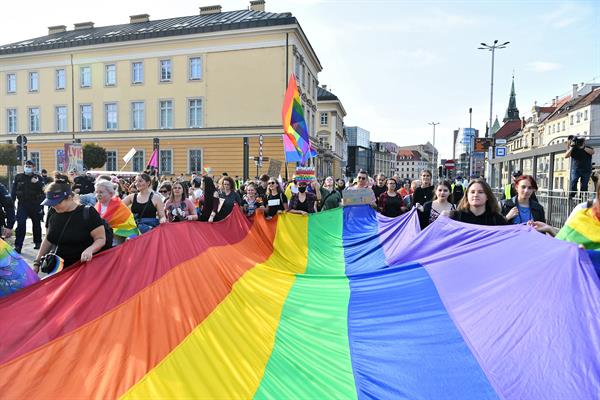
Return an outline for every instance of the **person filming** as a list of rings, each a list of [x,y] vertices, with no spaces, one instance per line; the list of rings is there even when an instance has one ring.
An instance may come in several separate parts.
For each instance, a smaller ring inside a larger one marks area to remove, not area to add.
[[[573,198],[577,190],[577,184],[580,179],[580,191],[584,192],[588,191],[588,185],[592,170],[592,156],[594,153],[594,149],[585,145],[585,139],[570,135],[568,138],[567,144],[568,148],[565,154],[565,158],[572,158],[570,177],[570,190],[569,197]]]

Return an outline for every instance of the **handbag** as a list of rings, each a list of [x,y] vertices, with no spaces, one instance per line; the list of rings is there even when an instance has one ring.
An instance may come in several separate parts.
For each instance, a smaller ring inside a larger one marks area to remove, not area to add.
[[[68,225],[74,213],[71,213],[60,234],[56,245],[53,250],[48,253],[44,255],[40,261],[40,269],[43,273],[52,274],[58,272],[62,270],[64,266],[64,259],[57,255],[59,244]]]

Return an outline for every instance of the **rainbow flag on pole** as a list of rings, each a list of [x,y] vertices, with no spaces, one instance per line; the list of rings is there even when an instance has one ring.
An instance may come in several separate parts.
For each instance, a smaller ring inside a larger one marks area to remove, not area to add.
[[[167,224],[97,255],[89,263],[77,265],[0,300],[0,392],[5,399],[184,399],[597,399],[600,392],[600,311],[599,281],[586,252],[569,243],[544,236],[529,227],[518,225],[491,227],[465,224],[442,217],[420,233],[416,211],[392,219],[377,214],[368,206],[349,206],[307,216],[283,213],[268,222],[260,212],[251,223],[236,207],[230,216],[217,224],[191,223]],[[524,250],[507,262],[507,249],[525,248],[536,251]]]
[[[282,107],[282,116],[284,132],[283,139],[286,162],[298,162],[303,166],[309,158],[313,157],[317,154],[312,148],[310,141],[307,125],[304,116],[304,112],[294,74],[292,72]]]

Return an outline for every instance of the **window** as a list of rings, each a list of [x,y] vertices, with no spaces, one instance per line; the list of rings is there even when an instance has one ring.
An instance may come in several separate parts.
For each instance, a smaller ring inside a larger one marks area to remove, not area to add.
[[[303,87],[306,83],[306,66],[304,63],[302,66],[302,70],[301,83]]]
[[[14,74],[8,74],[6,75],[7,79],[7,93],[15,93],[16,91],[16,74],[12,73]]]
[[[579,112],[578,111],[576,115],[577,119],[577,123],[580,123],[581,119],[581,113]]]
[[[328,125],[328,113],[324,112],[321,112],[320,115],[320,124],[321,126],[325,126]]]
[[[202,77],[202,67],[201,58],[199,57],[189,58],[189,79],[192,80],[200,80]]]
[[[38,152],[33,152],[33,151],[29,153],[29,157],[28,158],[33,162],[34,166],[34,171],[39,171],[40,169],[40,153]]]
[[[566,129],[565,125],[565,121],[562,121],[562,131],[565,131]]]
[[[7,109],[7,132],[10,133],[17,133],[17,110],[15,109]]]
[[[114,64],[107,64],[109,65],[105,65],[105,85],[108,86],[115,86],[116,84],[116,65]]]
[[[142,150],[138,150],[133,157],[133,162],[132,166],[133,168],[133,172],[143,172],[145,165],[145,158],[144,151]]]
[[[188,105],[189,103],[188,122],[190,128],[200,128],[203,126],[202,111],[202,99],[190,99]]]
[[[56,90],[64,90],[66,86],[66,74],[65,69],[57,69],[56,72],[56,77],[55,86]]]
[[[65,156],[64,149],[57,149],[56,152],[56,170],[60,172],[64,171],[64,163],[65,159],[64,154]]]
[[[165,101],[159,101],[159,125],[160,129],[169,129],[173,128],[173,103],[170,99]]]
[[[36,107],[31,107],[33,108],[29,108],[29,132],[32,133],[38,133],[40,130],[40,109]]]
[[[117,103],[106,103],[105,106],[105,130],[116,130],[118,127],[118,118]]]
[[[37,72],[30,72],[29,75],[29,91],[32,92],[37,92],[39,89],[39,73]]]
[[[80,130],[83,131],[91,131],[92,129],[92,106],[88,104],[84,105],[80,105]]]
[[[67,130],[67,107],[65,106],[56,106],[55,109],[56,132],[66,132]]]
[[[572,114],[570,117],[570,125],[573,125],[574,123],[574,117]]]
[[[107,151],[106,154],[106,162],[105,169],[108,171],[117,171],[117,152],[115,151]]]
[[[83,67],[80,67],[80,87],[84,88],[91,87],[91,67],[87,66]]]
[[[141,62],[136,62],[132,63],[132,83],[135,84],[139,84],[143,83],[144,77],[144,72],[143,63]]]
[[[588,119],[588,110],[585,110],[584,113],[584,120],[587,121]]]
[[[171,81],[172,77],[171,60],[161,60],[160,63],[160,81],[162,82],[166,82]]]
[[[159,166],[161,175],[162,174],[172,174],[172,150],[160,150],[160,164]]]
[[[301,78],[300,74],[301,62],[298,58],[296,58],[295,69],[295,73],[296,79],[300,79]]]
[[[189,150],[188,155],[188,173],[202,171],[202,150],[196,149],[192,150]]]
[[[144,102],[131,102],[132,116],[132,129],[137,130],[144,129],[145,115],[145,106]]]

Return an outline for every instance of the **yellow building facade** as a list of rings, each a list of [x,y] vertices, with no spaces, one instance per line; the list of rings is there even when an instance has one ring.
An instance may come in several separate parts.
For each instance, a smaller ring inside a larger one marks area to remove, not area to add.
[[[139,171],[144,169],[153,150],[153,138],[160,138],[160,165],[163,174],[187,174],[209,167],[216,173],[227,172],[232,176],[256,175],[256,164],[247,157],[259,157],[259,140],[262,136],[262,157],[283,161],[281,108],[289,75],[296,70],[311,136],[315,136],[318,73],[323,68],[296,19],[288,13],[277,14],[264,11],[264,1],[254,1],[249,10],[221,12],[219,7],[201,8],[199,15],[152,22],[147,15],[132,16],[129,24],[96,28],[90,23],[78,24],[74,30],[66,30],[63,26],[51,27],[48,36],[0,47],[0,133],[4,142],[14,141],[17,134],[25,134],[28,140],[28,157],[35,161],[39,169],[60,170],[61,152],[73,139],[101,145],[108,151],[106,170]],[[122,157],[133,148],[139,152],[126,166]],[[266,174],[270,163],[264,161],[258,172]]]

